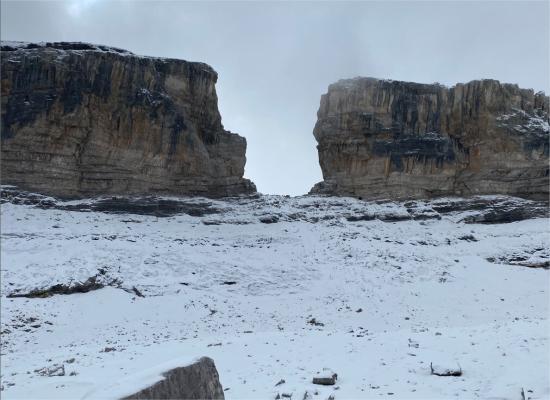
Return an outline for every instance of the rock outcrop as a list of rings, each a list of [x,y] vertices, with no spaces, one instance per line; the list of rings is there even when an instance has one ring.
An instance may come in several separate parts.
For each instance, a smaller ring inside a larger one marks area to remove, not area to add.
[[[140,391],[129,396],[124,397],[123,400],[140,399],[165,399],[169,400],[180,399],[201,399],[224,400],[224,394],[222,386],[219,380],[218,373],[213,360],[207,357],[203,357],[196,362],[188,366],[176,368],[164,373],[164,379]]]
[[[506,194],[535,199],[549,199],[549,98],[543,94],[493,80],[474,81],[449,88],[438,84],[423,84],[367,78],[356,78],[341,81],[329,86],[328,93],[322,96],[317,122],[314,130],[324,181],[313,187],[312,192],[376,199],[385,198],[426,198],[448,195]]]
[[[169,199],[153,196],[118,196],[66,201],[9,187],[2,187],[0,195],[0,204],[9,204],[63,211],[105,213],[139,215],[151,215],[159,218],[180,215],[186,215],[194,217],[205,225],[216,225],[229,224],[234,225],[291,223],[299,221],[316,224],[331,223],[336,220],[344,219],[351,223],[376,220],[391,223],[405,221],[439,220],[445,217],[465,223],[499,224],[537,218],[550,218],[550,210],[547,202],[500,195],[480,196],[473,196],[466,198],[445,198],[402,201],[360,201],[350,198],[307,196],[290,197],[274,195],[265,195],[234,197],[221,200],[209,200],[201,198],[173,198]],[[100,283],[104,286],[120,287],[120,281],[105,274],[103,268],[99,272],[99,282],[89,279],[88,284]],[[78,281],[73,280],[67,285],[47,289],[51,292],[66,292],[66,288],[80,290]],[[114,240],[113,235],[102,237],[94,236],[95,240]],[[128,216],[125,221],[131,223],[140,222]],[[10,293],[22,293],[14,288],[10,286]],[[224,281],[224,284],[231,284],[235,281]]]
[[[207,64],[179,60],[138,56],[121,49],[83,43],[41,43],[1,42],[1,96],[2,183],[61,197],[85,197],[103,194],[152,194],[196,195],[219,197],[255,192],[254,184],[243,178],[245,161],[246,139],[223,129],[218,109],[215,88],[217,73]]]

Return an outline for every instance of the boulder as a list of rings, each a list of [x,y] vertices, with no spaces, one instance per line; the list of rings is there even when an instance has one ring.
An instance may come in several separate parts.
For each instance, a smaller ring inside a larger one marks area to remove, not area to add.
[[[493,80],[478,80],[448,88],[439,84],[424,84],[367,78],[355,78],[340,81],[329,86],[328,92],[322,96],[314,133],[324,180],[312,189],[312,193],[379,199],[427,198],[452,195],[463,196],[486,194],[504,194],[533,199],[549,199],[549,98],[542,93]]]
[[[245,161],[246,139],[223,129],[215,88],[217,73],[207,64],[182,60],[139,56],[125,50],[93,44],[69,42],[37,43],[1,42],[1,128],[2,184],[16,185],[22,189],[65,198],[80,198],[106,194],[150,194],[195,195],[219,197],[253,193],[256,187],[243,177]]]
[[[123,400],[138,399],[168,399],[172,400],[181,399],[224,399],[224,394],[215,365],[212,359],[204,357],[194,363],[184,367],[175,368],[168,371],[163,374],[164,379],[161,380],[152,385],[122,399]]]

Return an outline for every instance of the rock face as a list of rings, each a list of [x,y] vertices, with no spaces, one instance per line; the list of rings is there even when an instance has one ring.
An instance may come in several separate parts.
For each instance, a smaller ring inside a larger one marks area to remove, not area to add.
[[[255,192],[254,184],[243,178],[245,161],[246,139],[223,129],[218,109],[215,88],[217,73],[207,64],[178,60],[137,56],[125,50],[82,43],[39,43],[1,42],[1,96],[2,183],[61,197],[84,197],[102,194],[171,194],[219,197]]]
[[[213,360],[207,357],[204,357],[189,366],[172,369],[164,374],[165,379],[158,382],[151,386],[124,398],[123,400],[138,399],[168,399],[172,400],[179,399],[224,399],[224,392]]]
[[[549,192],[549,99],[545,95],[493,80],[474,81],[448,88],[438,84],[422,84],[366,78],[342,80],[329,86],[328,93],[322,96],[314,135],[318,143],[319,158],[324,180],[313,188],[312,192],[376,199],[383,198],[426,198],[446,195],[507,194],[528,198],[547,199]]]

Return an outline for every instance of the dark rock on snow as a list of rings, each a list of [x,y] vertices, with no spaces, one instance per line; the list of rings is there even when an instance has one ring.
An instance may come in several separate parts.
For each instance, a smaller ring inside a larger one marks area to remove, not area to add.
[[[224,399],[224,392],[213,360],[207,357],[203,357],[196,362],[187,366],[173,369],[163,374],[164,379],[156,383],[151,386],[133,394],[125,397],[121,400],[140,399],[168,399],[172,400],[179,399]]]

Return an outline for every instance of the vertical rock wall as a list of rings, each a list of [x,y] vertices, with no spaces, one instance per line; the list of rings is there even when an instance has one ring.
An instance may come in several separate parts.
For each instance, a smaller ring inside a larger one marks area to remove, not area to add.
[[[223,129],[215,92],[216,72],[207,64],[178,60],[137,56],[125,50],[83,43],[39,43],[1,42],[1,92],[2,184],[16,185],[24,189],[64,197],[83,197],[104,194],[142,194],[147,193],[209,196],[218,197],[255,192],[254,184],[243,178],[245,161],[246,139]]]
[[[549,98],[542,94],[493,80],[474,81],[449,88],[436,84],[422,84],[366,78],[342,80],[329,86],[328,93],[322,96],[314,135],[318,143],[319,160],[325,180],[313,188],[311,192],[371,198],[422,198],[447,195],[505,194],[531,198],[548,198],[549,174]]]

